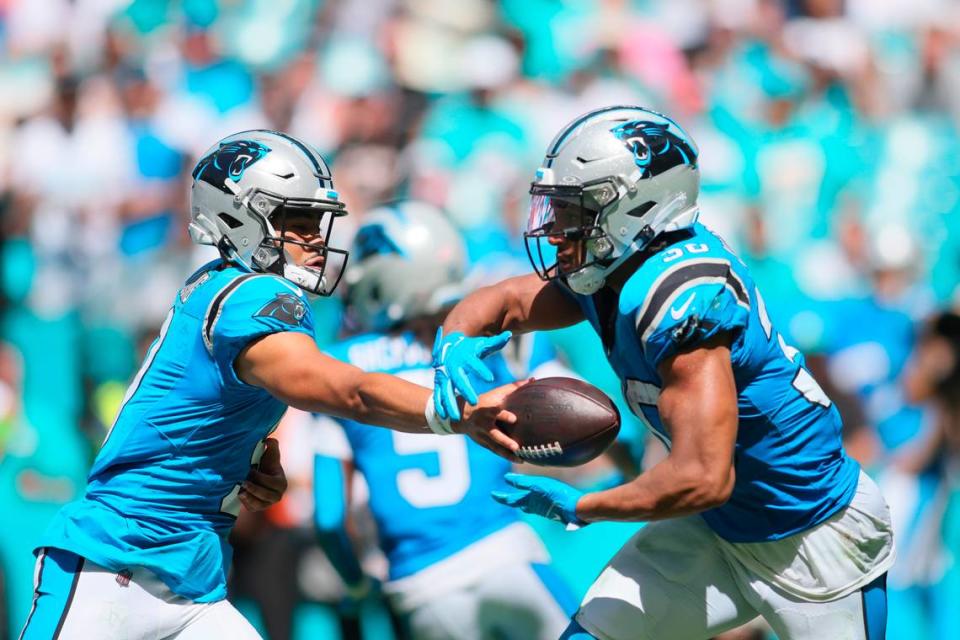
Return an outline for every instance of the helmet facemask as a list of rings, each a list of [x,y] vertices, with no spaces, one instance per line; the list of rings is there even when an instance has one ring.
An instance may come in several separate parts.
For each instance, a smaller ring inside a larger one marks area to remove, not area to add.
[[[335,199],[284,198],[272,193],[255,188],[243,199],[249,210],[255,213],[264,229],[262,239],[252,254],[250,267],[254,270],[274,273],[291,281],[310,293],[325,296],[332,294],[343,275],[349,254],[347,250],[329,246],[328,241],[332,231],[334,220],[347,215],[343,202]],[[317,254],[306,258],[305,264],[297,264],[288,249],[290,245],[297,246]],[[294,235],[303,239],[294,239],[289,236]]]
[[[541,279],[548,281],[563,278],[577,293],[590,294],[601,288],[614,246],[600,224],[601,208],[597,201],[597,194],[611,192],[609,185],[605,182],[591,185],[545,185],[534,183],[531,187],[531,205],[524,241],[528,256],[534,269]]]

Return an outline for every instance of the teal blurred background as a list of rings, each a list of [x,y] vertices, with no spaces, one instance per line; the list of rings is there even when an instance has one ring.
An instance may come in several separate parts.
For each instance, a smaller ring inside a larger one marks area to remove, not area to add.
[[[199,153],[222,135],[249,128],[281,129],[312,142],[332,163],[335,180],[353,220],[337,230],[346,236],[372,205],[397,197],[419,198],[442,206],[466,235],[472,264],[483,273],[520,259],[528,184],[551,136],[578,113],[607,104],[636,103],[670,113],[701,146],[702,217],[746,259],[782,332],[810,355],[811,366],[844,412],[849,449],[882,485],[897,526],[899,561],[890,576],[890,638],[959,639],[960,513],[956,427],[938,402],[912,400],[903,388],[918,336],[933,313],[956,306],[960,250],[960,5],[954,0],[283,0],[0,0],[0,504],[6,517],[0,535],[0,638],[15,636],[30,604],[34,541],[57,508],[83,491],[85,473],[137,365],[183,278],[210,256],[186,235],[188,172]],[[238,564],[258,567],[255,581],[293,575],[296,598],[282,613],[293,637],[336,637],[342,590],[310,539],[309,464],[294,454],[285,459],[295,483],[282,507],[238,526]],[[635,526],[604,525],[569,534],[538,522],[558,567],[580,594]],[[619,398],[618,382],[596,356],[596,337],[583,326],[551,336],[573,369]],[[338,339],[339,301],[317,301],[320,343]],[[254,590],[238,579],[235,601],[263,625]],[[376,603],[363,612],[368,637],[387,637]],[[622,440],[635,459],[643,456],[643,434],[630,422]],[[605,482],[612,469],[601,465],[574,479],[584,485]],[[292,551],[262,557],[268,540]]]

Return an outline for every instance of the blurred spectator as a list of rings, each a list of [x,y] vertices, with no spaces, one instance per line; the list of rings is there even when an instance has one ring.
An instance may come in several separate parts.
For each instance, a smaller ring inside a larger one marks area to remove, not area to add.
[[[0,564],[6,569],[11,631],[22,622],[29,601],[30,539],[57,503],[79,489],[88,456],[112,418],[145,340],[151,340],[171,293],[209,253],[190,244],[185,234],[187,170],[210,141],[234,131],[264,126],[308,138],[330,159],[353,222],[336,230],[346,236],[369,208],[396,197],[415,197],[444,207],[466,235],[471,262],[481,265],[520,255],[529,181],[553,132],[577,114],[604,103],[633,102],[667,111],[692,132],[701,147],[703,220],[744,252],[772,315],[795,345],[820,351],[824,380],[849,400],[848,427],[864,462],[883,479],[903,519],[901,557],[890,583],[903,597],[891,630],[926,620],[910,638],[960,638],[949,622],[960,539],[950,420],[952,402],[932,377],[949,356],[951,320],[927,321],[932,309],[960,301],[960,6],[949,0],[594,0],[579,2],[539,0],[308,0],[227,2],[222,0],[0,0],[0,250],[3,309],[0,360],[0,460],[5,506],[25,515],[18,536],[0,536]],[[580,373],[601,384],[610,379],[606,365],[582,358],[582,343],[594,335],[576,328],[550,336]],[[338,300],[316,300],[319,342],[333,342],[341,331]],[[282,525],[302,534],[309,513]]]

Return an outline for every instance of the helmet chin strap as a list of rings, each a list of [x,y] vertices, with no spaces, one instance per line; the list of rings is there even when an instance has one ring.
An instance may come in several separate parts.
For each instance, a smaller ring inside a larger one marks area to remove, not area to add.
[[[319,294],[326,285],[325,277],[321,276],[317,271],[308,267],[298,266],[284,262],[282,277],[296,284],[310,293]]]
[[[325,279],[317,270],[307,267],[297,265],[291,262],[289,254],[275,247],[261,246],[254,252],[253,262],[261,271],[274,273],[279,275],[311,293],[320,294],[325,284]]]

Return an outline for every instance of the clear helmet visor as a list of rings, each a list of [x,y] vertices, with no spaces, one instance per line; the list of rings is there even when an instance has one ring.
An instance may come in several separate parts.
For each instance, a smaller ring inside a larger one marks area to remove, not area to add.
[[[535,185],[532,189],[531,202],[524,238],[528,256],[534,269],[542,279],[548,280],[570,275],[595,263],[586,250],[588,240],[599,237],[604,233],[597,225],[598,212],[585,206],[583,191],[578,188],[546,188]]]
[[[525,232],[533,232],[555,222],[556,215],[549,195],[539,194],[535,194],[531,196],[531,202]]]

